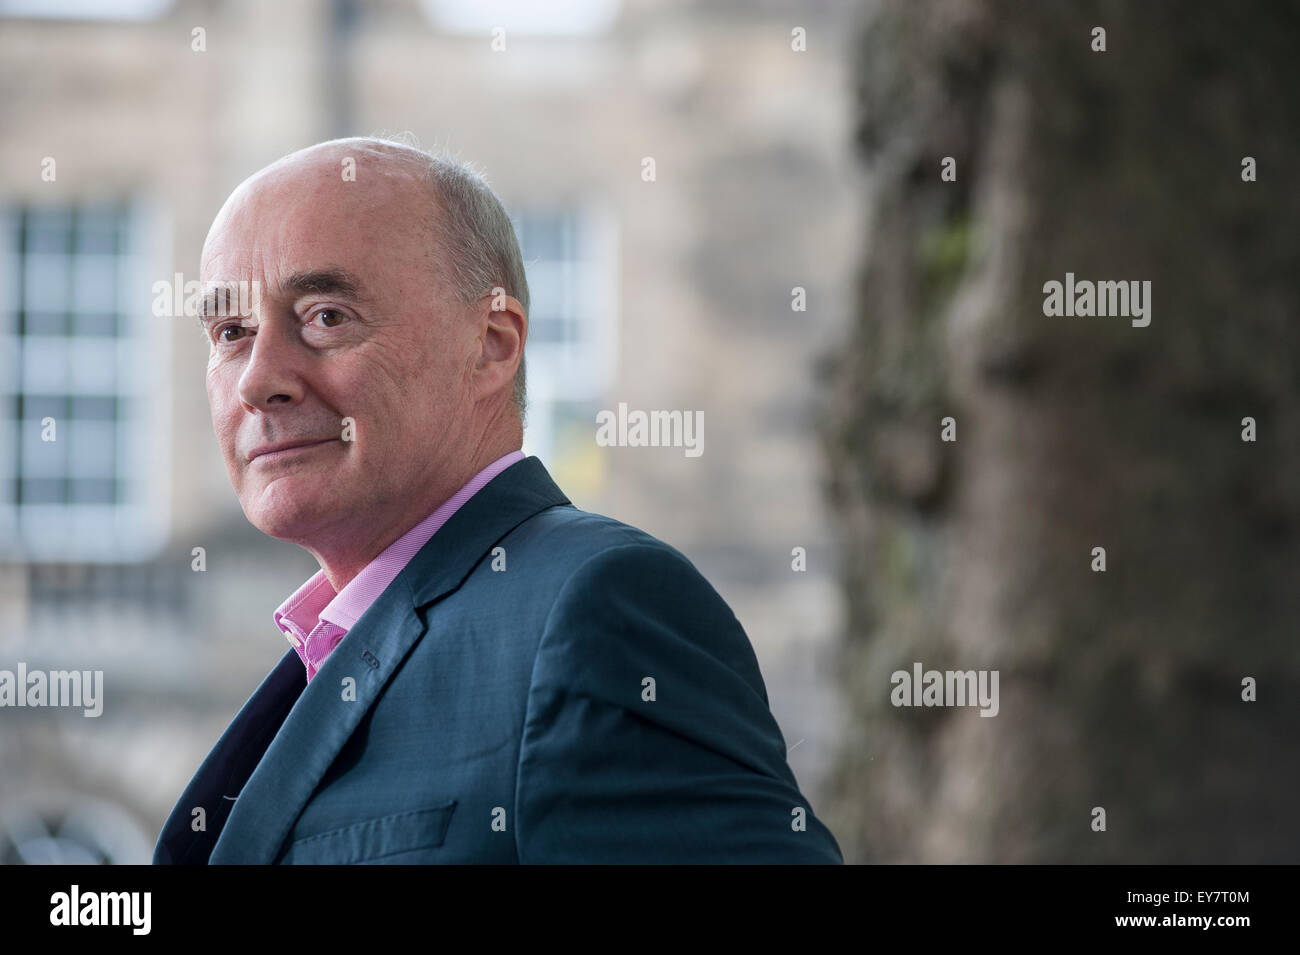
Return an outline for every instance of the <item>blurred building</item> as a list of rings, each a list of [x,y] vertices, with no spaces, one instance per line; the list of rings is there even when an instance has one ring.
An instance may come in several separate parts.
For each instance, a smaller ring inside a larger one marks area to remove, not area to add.
[[[263,536],[243,519],[211,431],[204,385],[206,346],[193,318],[155,315],[155,283],[197,279],[200,248],[213,215],[239,181],[286,152],[335,136],[412,131],[424,146],[445,146],[483,171],[513,213],[527,264],[533,304],[526,355],[529,407],[525,451],[539,455],[577,506],[636,524],[686,552],[732,606],[753,641],[797,777],[815,806],[839,728],[829,664],[840,617],[811,420],[817,356],[844,326],[858,244],[846,60],[852,4],[588,0],[539,6],[523,0],[379,0],[375,3],[235,0],[0,0],[0,522],[0,667],[103,669],[105,702],[98,719],[74,710],[0,710],[0,852],[6,862],[91,858],[146,862],[162,821],[207,750],[286,647],[270,612],[317,567],[305,552]],[[599,448],[594,439],[597,411],[627,407],[703,412],[704,453],[694,458],[679,448]],[[806,571],[792,570],[795,548],[806,550]]]

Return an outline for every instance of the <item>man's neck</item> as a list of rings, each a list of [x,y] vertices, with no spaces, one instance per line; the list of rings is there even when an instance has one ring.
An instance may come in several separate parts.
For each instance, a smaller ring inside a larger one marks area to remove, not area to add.
[[[339,593],[377,557],[447,501],[476,475],[490,464],[514,450],[519,450],[519,442],[497,442],[493,445],[483,444],[470,463],[441,479],[429,493],[368,537],[365,542],[358,545],[354,537],[345,551],[337,552],[306,548],[315,558],[335,592]]]

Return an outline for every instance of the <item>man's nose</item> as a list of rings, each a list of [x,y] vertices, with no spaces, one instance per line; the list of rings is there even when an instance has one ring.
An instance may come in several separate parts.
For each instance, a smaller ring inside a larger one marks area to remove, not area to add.
[[[259,321],[252,339],[248,361],[239,380],[239,395],[247,410],[268,411],[280,406],[297,404],[302,399],[304,387],[300,365],[303,356],[293,336],[292,322]]]

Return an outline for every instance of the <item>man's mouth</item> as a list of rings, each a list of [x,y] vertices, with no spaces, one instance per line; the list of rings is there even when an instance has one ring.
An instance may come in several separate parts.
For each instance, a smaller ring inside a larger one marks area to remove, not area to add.
[[[249,455],[249,462],[260,459],[269,461],[287,458],[294,454],[331,442],[336,439],[328,439],[291,441],[265,445],[253,449]]]

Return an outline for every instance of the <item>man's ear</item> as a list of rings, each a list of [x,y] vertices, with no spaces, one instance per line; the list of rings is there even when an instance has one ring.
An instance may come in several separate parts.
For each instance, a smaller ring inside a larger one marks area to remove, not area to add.
[[[491,294],[481,300],[479,319],[482,323],[481,350],[476,366],[476,376],[480,382],[481,394],[492,393],[502,386],[509,387],[521,360],[526,339],[528,320],[522,304],[515,297],[503,293]]]

